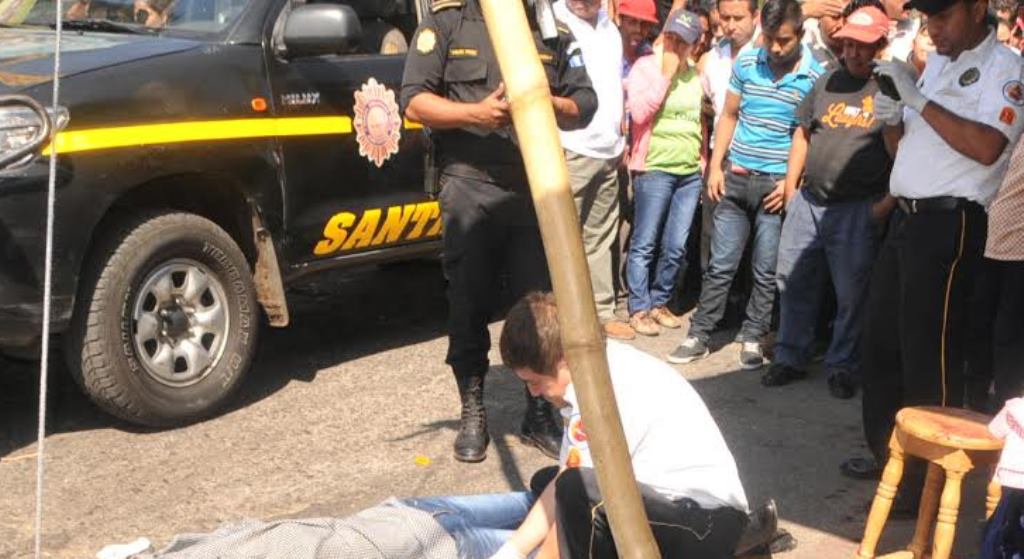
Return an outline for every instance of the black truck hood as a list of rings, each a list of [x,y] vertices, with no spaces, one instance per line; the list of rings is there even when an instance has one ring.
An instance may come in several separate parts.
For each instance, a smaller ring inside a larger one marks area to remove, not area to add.
[[[62,37],[61,54],[61,78],[83,73],[145,58],[164,55],[201,47],[204,43],[190,40],[160,36],[65,31]],[[14,93],[52,80],[55,31],[40,28],[0,28],[0,86],[0,93]]]

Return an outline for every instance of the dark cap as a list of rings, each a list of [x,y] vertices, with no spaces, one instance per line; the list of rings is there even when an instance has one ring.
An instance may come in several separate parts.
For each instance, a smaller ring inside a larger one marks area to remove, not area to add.
[[[699,39],[703,32],[703,27],[698,16],[694,13],[681,8],[674,11],[670,14],[664,27],[663,31],[667,33],[673,33],[679,36],[685,42],[689,44],[696,43]]]
[[[915,9],[927,15],[934,15],[939,13],[956,3],[959,0],[911,0],[903,5],[903,10]]]

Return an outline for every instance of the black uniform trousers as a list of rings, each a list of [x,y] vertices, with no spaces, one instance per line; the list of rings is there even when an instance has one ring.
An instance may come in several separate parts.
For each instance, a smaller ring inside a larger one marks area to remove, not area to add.
[[[644,484],[638,484],[645,511],[662,558],[699,559],[731,559],[748,520],[745,513],[730,507],[704,509],[691,499],[670,500]],[[603,499],[597,485],[595,471],[590,468],[573,468],[565,471],[555,480],[556,520],[559,532],[560,556],[574,559],[613,559],[619,557],[609,526]]]
[[[880,250],[871,281],[863,340],[862,378],[864,382],[862,408],[866,440],[876,459],[883,466],[888,457],[888,445],[898,411],[905,406],[963,406],[963,376],[969,298],[973,281],[983,253],[987,224],[987,215],[980,205],[969,203],[959,209],[909,214],[900,209],[893,212],[887,236]]]
[[[491,344],[488,326],[499,306],[503,271],[508,280],[508,290],[513,302],[531,291],[550,290],[550,280],[537,221],[524,171],[516,166],[490,173],[502,177],[500,183],[486,179],[484,172],[477,176],[463,176],[442,173],[440,200],[443,223],[443,269],[448,282],[449,318],[449,346],[446,360],[458,378],[484,375],[489,367],[488,354]]]

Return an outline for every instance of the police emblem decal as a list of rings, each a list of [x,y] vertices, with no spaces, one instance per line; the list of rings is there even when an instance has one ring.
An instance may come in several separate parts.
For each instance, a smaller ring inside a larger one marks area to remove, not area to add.
[[[1018,80],[1012,80],[1004,83],[1002,90],[1004,97],[1007,101],[1016,106],[1024,106],[1024,83]]]
[[[402,123],[394,92],[371,77],[355,94],[355,101],[353,122],[360,155],[369,159],[379,168],[394,154],[398,152]]]
[[[959,77],[958,82],[961,87],[966,87],[975,83],[979,80],[980,76],[980,72],[977,67],[972,67],[963,72]]]
[[[436,42],[436,35],[432,29],[428,28],[424,28],[419,33],[416,39],[416,48],[419,53],[424,54],[429,54],[435,48]]]

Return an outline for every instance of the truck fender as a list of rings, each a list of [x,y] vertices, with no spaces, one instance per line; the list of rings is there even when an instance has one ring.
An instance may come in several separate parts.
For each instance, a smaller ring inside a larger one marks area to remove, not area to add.
[[[256,299],[265,311],[270,326],[277,328],[287,327],[291,320],[275,245],[270,231],[264,226],[263,221],[255,205],[251,205],[252,230],[254,235],[254,244],[256,251],[256,260],[254,268],[254,283],[256,291]]]

